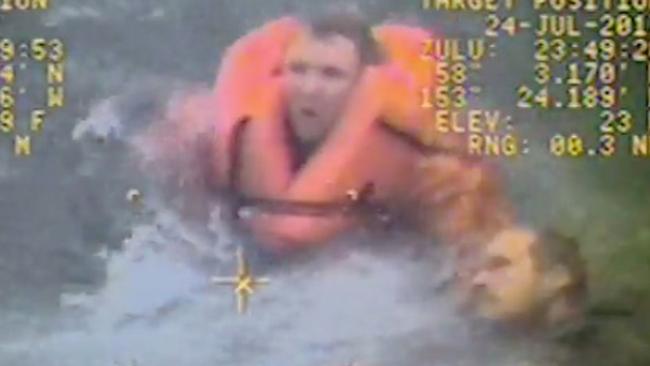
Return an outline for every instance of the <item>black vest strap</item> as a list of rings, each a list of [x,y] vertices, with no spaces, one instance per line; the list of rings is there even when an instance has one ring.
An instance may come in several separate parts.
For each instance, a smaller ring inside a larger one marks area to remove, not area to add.
[[[336,202],[307,202],[278,200],[244,196],[241,191],[241,174],[242,158],[241,154],[244,134],[246,128],[250,123],[250,119],[246,118],[237,124],[233,136],[233,143],[230,150],[231,164],[227,179],[229,209],[230,219],[240,220],[242,211],[247,210],[256,212],[312,216],[351,215],[361,215],[367,217],[371,217],[385,224],[391,221],[385,207],[371,202],[374,194],[374,183],[366,183],[357,193],[356,197],[348,197],[348,199]]]
[[[233,143],[231,144],[230,151],[231,163],[228,172],[227,183],[229,198],[230,208],[230,214],[231,218],[236,220],[239,219],[239,212],[242,205],[242,197],[240,184],[241,176],[241,171],[242,157],[241,157],[243,133],[250,122],[250,118],[246,117],[237,124],[233,133]]]

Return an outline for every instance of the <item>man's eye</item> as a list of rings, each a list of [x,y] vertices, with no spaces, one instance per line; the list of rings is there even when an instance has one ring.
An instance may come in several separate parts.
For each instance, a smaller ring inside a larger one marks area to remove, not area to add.
[[[497,269],[510,265],[511,261],[508,259],[504,257],[496,257],[492,258],[488,261],[487,266],[490,269]]]
[[[345,76],[345,73],[341,70],[335,67],[324,67],[322,71],[323,75],[329,78],[341,78]]]
[[[307,71],[307,67],[305,64],[301,63],[293,63],[289,65],[289,71],[292,73],[299,74],[303,74]]]

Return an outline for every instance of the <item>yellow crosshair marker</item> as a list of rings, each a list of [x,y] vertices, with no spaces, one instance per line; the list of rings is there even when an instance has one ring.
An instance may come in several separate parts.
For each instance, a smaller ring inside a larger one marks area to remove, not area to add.
[[[249,298],[254,293],[257,286],[269,283],[269,279],[265,278],[257,278],[252,275],[248,264],[244,256],[243,250],[240,246],[237,250],[237,275],[234,277],[212,277],[211,282],[218,284],[224,284],[233,285],[235,294],[237,298],[237,310],[240,315],[246,312]]]

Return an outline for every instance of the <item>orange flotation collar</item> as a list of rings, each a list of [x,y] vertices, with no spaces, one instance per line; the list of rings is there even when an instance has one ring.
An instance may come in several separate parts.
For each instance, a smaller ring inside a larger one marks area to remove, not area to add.
[[[432,37],[430,32],[419,28],[397,25],[383,25],[373,28],[373,35],[387,55],[388,61],[381,65],[368,67],[348,105],[343,118],[328,138],[336,142],[337,149],[320,149],[305,169],[303,189],[296,187],[296,194],[316,184],[332,184],[342,187],[356,187],[362,185],[363,178],[350,170],[348,162],[359,152],[353,150],[368,132],[380,120],[418,139],[426,138],[424,131],[431,125],[433,113],[421,107],[421,92],[424,87],[432,87],[433,78],[431,62],[421,58],[424,42]],[[217,77],[215,90],[216,136],[214,167],[219,177],[228,177],[232,164],[233,135],[236,128],[245,119],[251,120],[257,135],[263,142],[260,166],[269,171],[265,176],[276,189],[266,192],[272,196],[275,190],[285,188],[291,178],[285,173],[290,171],[291,152],[285,143],[283,121],[283,96],[280,75],[283,57],[292,40],[306,27],[294,18],[286,17],[268,23],[244,36],[227,49]]]

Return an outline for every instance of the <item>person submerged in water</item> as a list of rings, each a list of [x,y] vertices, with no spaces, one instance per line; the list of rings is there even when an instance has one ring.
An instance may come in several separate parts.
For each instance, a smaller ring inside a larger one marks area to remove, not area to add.
[[[580,328],[584,324],[586,312],[587,284],[586,268],[576,241],[554,232],[547,230],[540,234],[542,241],[531,237],[531,232],[512,230],[498,235],[511,237],[496,238],[484,245],[474,264],[463,274],[467,277],[458,282],[466,285],[462,291],[466,297],[466,305],[482,318],[505,321],[517,325],[523,329],[535,329],[552,332],[562,337],[562,332],[570,332]]]

